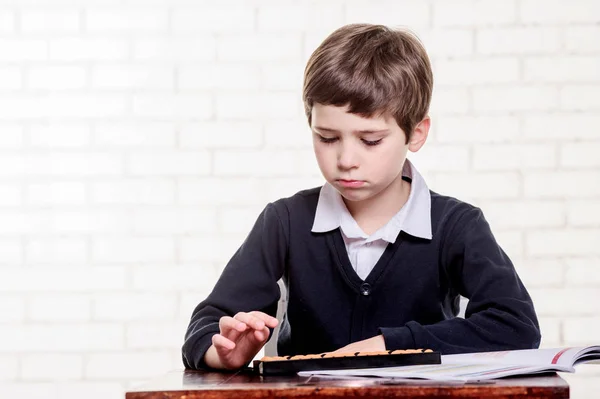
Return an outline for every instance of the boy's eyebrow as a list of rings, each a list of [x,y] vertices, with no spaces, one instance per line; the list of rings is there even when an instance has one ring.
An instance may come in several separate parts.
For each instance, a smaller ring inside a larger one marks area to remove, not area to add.
[[[366,129],[362,130],[356,130],[352,132],[355,133],[366,134],[373,133],[384,133],[389,131],[389,129],[383,129],[375,130],[369,129]],[[338,130],[325,127],[316,126],[312,128],[315,130],[333,133],[341,133]]]

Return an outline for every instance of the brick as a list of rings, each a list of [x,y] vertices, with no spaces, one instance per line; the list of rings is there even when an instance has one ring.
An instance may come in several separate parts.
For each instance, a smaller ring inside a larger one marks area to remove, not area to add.
[[[0,219],[3,223],[0,223],[0,234],[7,235],[19,235],[39,233],[39,229],[47,228],[50,219],[48,214],[44,214],[40,212],[13,210],[0,210]]]
[[[12,124],[0,124],[0,130],[3,134],[0,134],[0,148],[5,149],[18,149],[23,147],[24,139],[24,130],[22,125]]]
[[[124,326],[117,324],[102,323],[86,324],[76,324],[70,323],[50,325],[46,324],[11,325],[2,327],[5,339],[0,342],[0,352],[13,353],[26,353],[35,354],[39,352],[65,352],[65,354],[72,352],[118,350],[124,347]]]
[[[579,0],[571,1],[567,3],[558,1],[548,3],[542,0],[524,0],[520,1],[519,18],[525,24],[537,23],[550,24],[571,24],[581,22],[598,22],[597,16],[600,12],[600,6],[597,2],[586,0]]]
[[[396,26],[401,25],[415,27],[428,27],[430,24],[430,9],[428,3],[415,0],[402,0],[398,1],[384,0],[378,0],[372,2],[367,5],[360,2],[349,2],[345,8],[345,18],[344,23],[373,23]]]
[[[184,65],[178,68],[177,81],[177,87],[182,90],[196,90],[225,89],[241,90],[246,89],[258,89],[260,85],[260,69],[258,65],[221,63],[215,64]]]
[[[133,102],[133,112],[135,116],[170,119],[175,118],[179,118],[201,120],[207,119],[213,116],[213,99],[211,94],[198,94],[152,95],[141,95],[134,95]]]
[[[462,172],[466,172],[469,168],[469,159],[470,157],[469,148],[463,146],[441,145],[431,144],[416,153],[409,153],[409,159],[414,162],[420,171],[427,172],[449,172],[453,171]]]
[[[216,116],[220,119],[231,119],[235,120],[246,119],[255,119],[264,120],[269,119],[292,118],[298,115],[302,108],[297,93],[287,92],[273,92],[269,93],[257,92],[240,92],[238,93],[218,93],[216,97]]]
[[[11,11],[7,10],[0,10],[0,33],[12,33],[15,29],[15,13]]]
[[[296,151],[254,151],[232,150],[224,151],[217,150],[214,154],[214,174],[217,176],[234,176],[238,177],[247,176],[259,177],[294,176],[300,170],[299,166],[299,153]]]
[[[600,239],[600,230],[596,229],[566,229],[553,229],[527,232],[527,244],[528,254],[532,256],[575,256],[600,255],[600,248],[597,244]]]
[[[590,316],[596,314],[597,308],[597,304],[600,299],[600,290],[596,288],[530,288],[528,290],[532,298],[535,305],[537,314],[541,316],[570,316]]]
[[[49,42],[49,56],[51,60],[58,61],[93,61],[116,60],[124,60],[128,58],[129,52],[129,45],[127,40],[112,38],[74,37],[69,38],[51,39]]]
[[[23,379],[30,380],[44,381],[67,380],[74,380],[83,378],[83,366],[84,364],[82,355],[66,354],[29,354],[23,356],[21,360],[21,375]]]
[[[557,164],[557,151],[554,144],[480,144],[474,146],[473,153],[473,168],[476,170],[486,171],[517,170],[524,169],[528,170],[541,169],[553,169]]]
[[[91,318],[91,304],[88,295],[74,294],[42,295],[38,294],[29,298],[28,315],[28,320],[44,322],[62,322],[89,321]]]
[[[5,292],[29,293],[42,292],[80,292],[84,293],[89,291],[98,290],[117,290],[125,288],[126,272],[123,267],[98,267],[88,268],[84,270],[80,268],[66,268],[56,267],[51,270],[44,268],[10,269],[6,268],[0,269],[0,288]]]
[[[596,94],[600,88],[599,84],[587,84],[583,85],[569,85],[563,86],[560,95],[560,100],[561,108],[568,110],[580,110],[584,111],[591,110],[596,110],[600,109],[600,98]]]
[[[212,289],[219,276],[214,268],[192,261],[194,263],[178,265],[153,266],[145,265],[134,268],[132,278],[132,285],[135,290],[156,292],[159,291],[202,291],[208,294]],[[191,236],[197,239],[193,242],[206,250],[207,248],[202,242],[198,240],[199,236]],[[191,245],[191,237],[183,237],[182,247],[187,240]],[[219,247],[208,248],[207,252],[216,252]],[[181,258],[185,258],[185,250],[181,250]],[[229,252],[229,258],[234,253]]]
[[[203,266],[205,262],[218,262],[225,265],[241,245],[245,237],[249,233],[249,229],[239,234],[242,238],[237,235],[229,234],[209,234],[188,236],[181,238],[180,251],[180,257],[183,262],[202,262]],[[208,276],[212,276],[208,280],[215,283],[217,277],[211,274],[215,272],[207,267],[203,267],[200,272]],[[256,220],[256,214],[254,220]],[[201,281],[200,279],[195,281]]]
[[[126,347],[133,349],[141,349],[148,350],[165,349],[167,348],[179,351],[182,343],[182,333],[187,329],[187,321],[184,322],[170,323],[150,323],[146,322],[142,323],[137,322],[131,323],[127,323],[126,336]],[[181,358],[177,359],[181,364]]]
[[[530,139],[554,139],[563,140],[567,138],[572,139],[598,139],[598,132],[594,129],[590,129],[589,126],[596,126],[600,125],[600,115],[593,113],[577,113],[561,112],[559,113],[544,113],[525,115],[524,118],[522,130],[524,137]]]
[[[11,323],[22,322],[25,318],[25,300],[19,297],[2,295],[0,298],[0,323]]]
[[[552,27],[513,27],[507,28],[478,29],[475,40],[477,53],[486,55],[503,54],[528,54],[526,55],[556,53],[561,47],[561,29]]]
[[[565,27],[565,46],[567,51],[577,53],[597,53],[600,49],[600,41],[596,40],[590,40],[590,38],[595,38],[600,37],[600,26],[596,26],[592,25],[588,26],[580,26],[574,25]]]
[[[127,164],[127,169],[128,173],[139,176],[141,175],[160,176],[181,176],[206,175],[211,172],[211,154],[207,151],[195,150],[197,151],[161,152],[156,151],[145,153],[134,153],[129,156]]]
[[[86,379],[121,379],[125,378],[130,379],[134,378],[145,379],[155,378],[170,371],[170,360],[168,352],[164,351],[148,351],[150,352],[130,353],[113,353],[91,354],[85,366],[84,374]]]
[[[168,9],[165,7],[150,7],[146,5],[143,7],[119,6],[115,7],[90,7],[85,9],[85,27],[87,31],[94,32],[105,32],[118,31],[130,33],[131,32],[166,32],[169,24],[168,17]]]
[[[67,152],[35,153],[31,156],[27,158],[27,174],[38,176],[56,176],[60,177],[77,176],[102,176],[121,175],[123,168],[123,163],[120,154],[102,153],[91,153],[80,151],[82,152]]]
[[[157,320],[166,320],[172,318],[177,308],[177,293],[158,293],[154,292],[146,294],[129,293],[123,294],[95,294],[92,300],[93,316],[93,320],[112,321]]]
[[[276,36],[265,34],[255,34],[231,35],[223,36],[217,39],[217,59],[221,61],[234,62],[271,62],[300,61],[302,54],[302,36],[299,34],[281,34]]]
[[[433,5],[433,25],[443,27],[449,26],[454,27],[458,26],[470,28],[474,26],[483,26],[513,24],[516,20],[516,2],[513,0],[498,2],[494,0],[453,0],[455,1],[435,2]]]
[[[564,283],[565,268],[564,263],[556,259],[513,259],[513,264],[514,264],[519,276],[527,288],[539,287],[543,288],[558,287],[562,287]]]
[[[527,201],[520,199],[516,201],[482,201],[480,205],[484,211],[488,220],[495,228],[502,229],[507,229],[516,228],[521,229],[532,228],[561,227],[565,225],[566,216],[565,204],[561,201]]]
[[[107,95],[97,94],[93,95],[53,92],[45,96],[19,95],[9,97],[0,97],[0,119],[27,119],[50,118],[56,119],[63,118],[91,118],[124,116],[129,110],[129,102],[124,95]]]
[[[304,3],[302,4],[289,4],[281,5],[277,4],[258,7],[257,14],[257,28],[259,32],[270,32],[275,33],[295,31],[312,31],[316,29],[328,30],[332,32],[344,24],[344,17],[343,6],[341,3],[333,4]]]
[[[173,240],[168,236],[162,238],[156,237],[133,237],[111,238],[94,238],[92,241],[92,258],[93,262],[113,262],[117,263],[138,262],[169,262],[175,260],[175,249]]]
[[[439,116],[459,114],[466,114],[471,108],[471,102],[469,92],[464,88],[434,88],[434,92],[433,92],[429,114],[434,118]]]
[[[467,144],[476,143],[507,143],[515,141],[519,135],[519,121],[517,117],[511,116],[443,116],[432,119],[432,130],[434,130],[435,140],[441,143],[463,143]],[[427,146],[422,150],[427,152]]]
[[[22,190],[19,184],[0,184],[0,206],[17,206],[23,204],[23,199]]]
[[[558,107],[559,93],[557,88],[548,86],[503,86],[501,87],[476,87],[472,89],[473,103],[473,107],[475,111],[504,111],[525,111],[548,110]]]
[[[301,118],[297,119],[276,121],[278,120],[266,121],[264,127],[264,135],[265,147],[269,149],[312,149],[312,134],[307,122],[306,118]]]
[[[203,149],[218,148],[257,148],[261,146],[263,142],[263,133],[261,124],[250,122],[233,122],[218,121],[212,122],[186,124],[180,130],[180,146],[186,149],[205,148]]]
[[[591,56],[565,56],[559,57],[554,56],[550,57],[540,57],[524,59],[524,80],[531,82],[548,82],[552,83],[573,82],[581,83],[600,82],[600,58]]]
[[[242,233],[247,234],[255,223],[264,206],[259,205],[252,207],[228,207],[220,210],[218,223],[220,231],[227,233]]]
[[[262,87],[268,90],[292,90],[301,94],[304,76],[304,66],[300,64],[282,63],[283,64],[271,65],[264,65],[261,69],[261,77],[260,79]]]
[[[542,335],[542,341],[540,347],[557,347],[562,345],[562,325],[561,318],[555,317],[550,317],[545,316],[537,318],[539,319],[540,328]]]
[[[431,188],[441,194],[455,196],[466,196],[474,198],[487,199],[513,199],[519,197],[521,182],[521,178],[519,174],[515,172],[489,172],[485,173],[479,172],[470,172],[468,173],[435,173],[436,182],[436,186]]]
[[[48,59],[48,45],[46,41],[39,39],[4,38],[0,38],[0,62],[5,61],[12,62],[35,61],[44,61]]]
[[[458,57],[472,55],[475,50],[474,34],[472,30],[468,29],[436,29],[432,30],[426,30],[419,33],[418,34],[430,58],[447,57]]]
[[[217,224],[217,218],[214,212],[210,209],[202,210],[190,208],[164,209],[138,209],[133,212],[134,233],[143,235],[154,234],[175,234],[180,235],[184,234],[207,233],[215,231]]]
[[[247,204],[259,204],[264,202],[262,190],[264,190],[264,181],[253,178],[234,178],[232,177],[222,178],[205,177],[207,178],[185,178],[179,179],[177,187],[177,197],[180,204],[187,205],[195,204],[208,205],[234,205],[240,203],[240,193],[243,193],[243,202]]]
[[[30,264],[58,264],[62,265],[71,264],[83,264],[87,262],[88,258],[87,254],[88,252],[86,238],[71,238],[57,237],[48,239],[36,238],[29,239],[25,247],[26,251],[26,262]]]
[[[19,361],[17,356],[11,355],[0,355],[0,382],[11,381],[16,380],[19,374]]]
[[[78,10],[65,8],[52,9],[49,8],[45,9],[25,9],[21,10],[20,29],[23,33],[77,33],[80,29],[81,23]]]
[[[23,86],[23,75],[20,68],[12,66],[10,67],[0,67],[0,90],[20,90]]]
[[[524,173],[524,192],[526,198],[562,198],[566,197],[573,198],[593,198],[600,195],[600,172],[594,171],[581,170],[579,171],[559,171],[537,172],[528,172]]]
[[[445,86],[450,85],[462,86],[465,85],[476,85],[506,83],[513,83],[519,81],[520,77],[520,70],[519,59],[516,57],[496,57],[487,59],[441,59],[434,61],[433,66],[435,80],[437,85]]]
[[[57,233],[79,233],[83,234],[104,233],[122,233],[131,231],[131,217],[128,209],[113,209],[109,210],[93,209],[84,209],[82,210],[59,210],[49,211],[48,225],[40,228],[40,231],[56,234]]]
[[[0,240],[0,265],[14,265],[19,264],[23,261],[24,257],[24,252],[22,243],[19,238],[4,238]]]
[[[563,321],[564,341],[564,345],[575,346],[597,345],[597,333],[600,328],[600,317],[596,316],[592,316],[590,317],[586,317],[574,318],[568,317]]]
[[[146,205],[162,205],[173,204],[175,200],[176,189],[175,182],[169,180],[152,178],[153,179],[128,179],[109,181],[96,181],[90,183],[91,202],[98,204]]]
[[[54,181],[54,182],[30,184],[26,186],[26,200],[28,204],[37,205],[72,205],[85,204],[86,200],[86,188],[84,182],[70,181]]]
[[[586,286],[591,287],[600,285],[600,273],[597,272],[600,268],[600,265],[598,257],[575,257],[573,258],[567,258],[565,262],[566,264],[566,271],[565,278],[567,286]]]
[[[91,84],[94,89],[174,89],[174,68],[167,66],[130,65],[124,64],[122,65],[96,65],[92,67],[91,78]]]
[[[53,123],[49,124],[36,124],[29,127],[29,142],[32,147],[47,148],[79,148],[89,146],[91,139],[91,130],[88,125],[78,124]]]
[[[193,32],[214,33],[251,32],[254,30],[255,22],[255,9],[249,6],[238,5],[234,7],[225,5],[219,6],[209,5],[211,6],[204,5],[201,7],[175,7],[172,13],[171,20],[172,29],[176,34]]]
[[[163,123],[159,122],[146,123],[144,122],[108,122],[96,124],[94,128],[93,139],[94,148],[134,148],[138,149],[149,148],[158,148],[163,149],[175,147],[176,143],[176,128],[174,124],[170,122]]]
[[[205,36],[197,37],[176,37],[166,38],[160,35],[159,37],[134,39],[132,49],[134,60],[153,61],[179,62],[194,61],[215,61],[217,52],[216,39],[212,37]]]
[[[600,166],[600,159],[598,159],[597,155],[600,151],[600,142],[580,142],[572,143],[573,142],[564,144],[560,149],[560,166],[579,168],[591,168]]]

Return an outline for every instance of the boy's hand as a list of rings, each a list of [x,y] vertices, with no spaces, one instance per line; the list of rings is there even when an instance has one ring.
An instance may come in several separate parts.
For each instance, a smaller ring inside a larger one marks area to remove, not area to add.
[[[385,351],[386,349],[384,340],[383,335],[379,335],[365,340],[355,342],[345,346],[333,352],[333,353],[352,352],[350,353],[361,352],[370,352]]]
[[[277,319],[262,312],[254,311],[249,313],[241,312],[232,317],[224,316],[219,321],[220,333],[213,336],[211,345],[205,355],[205,362],[209,367],[219,369],[237,369],[247,364],[258,352],[266,342],[269,337],[269,327],[274,328],[279,324]]]

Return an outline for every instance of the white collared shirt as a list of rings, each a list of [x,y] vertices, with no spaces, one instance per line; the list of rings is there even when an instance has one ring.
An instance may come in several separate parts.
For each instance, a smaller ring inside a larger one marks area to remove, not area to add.
[[[407,201],[398,213],[393,216],[385,225],[369,236],[360,228],[348,210],[341,196],[334,187],[327,183],[321,188],[315,215],[312,232],[324,232],[331,231],[339,227],[343,237],[350,262],[359,277],[365,280],[385,250],[388,243],[394,243],[401,230],[413,236],[428,239],[432,239],[431,214],[431,199],[429,190],[423,178],[407,158],[403,168],[402,175],[412,179],[410,193]]]

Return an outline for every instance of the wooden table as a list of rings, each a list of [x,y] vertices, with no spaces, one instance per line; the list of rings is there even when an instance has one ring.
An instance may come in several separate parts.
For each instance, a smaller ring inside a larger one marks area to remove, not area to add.
[[[493,398],[500,399],[529,398],[534,399],[549,398],[556,399],[569,397],[569,387],[566,381],[556,374],[549,374],[527,378],[514,378],[498,380],[483,384],[434,383],[421,381],[396,383],[390,380],[363,378],[350,378],[341,380],[331,379],[321,379],[295,376],[277,377],[262,377],[247,371],[241,371],[237,373],[218,373],[186,370],[169,373],[163,377],[126,393],[126,399],[195,399],[204,398],[209,399],[282,398],[319,398],[336,399],[357,397],[364,398],[405,398],[409,397],[424,398]]]

